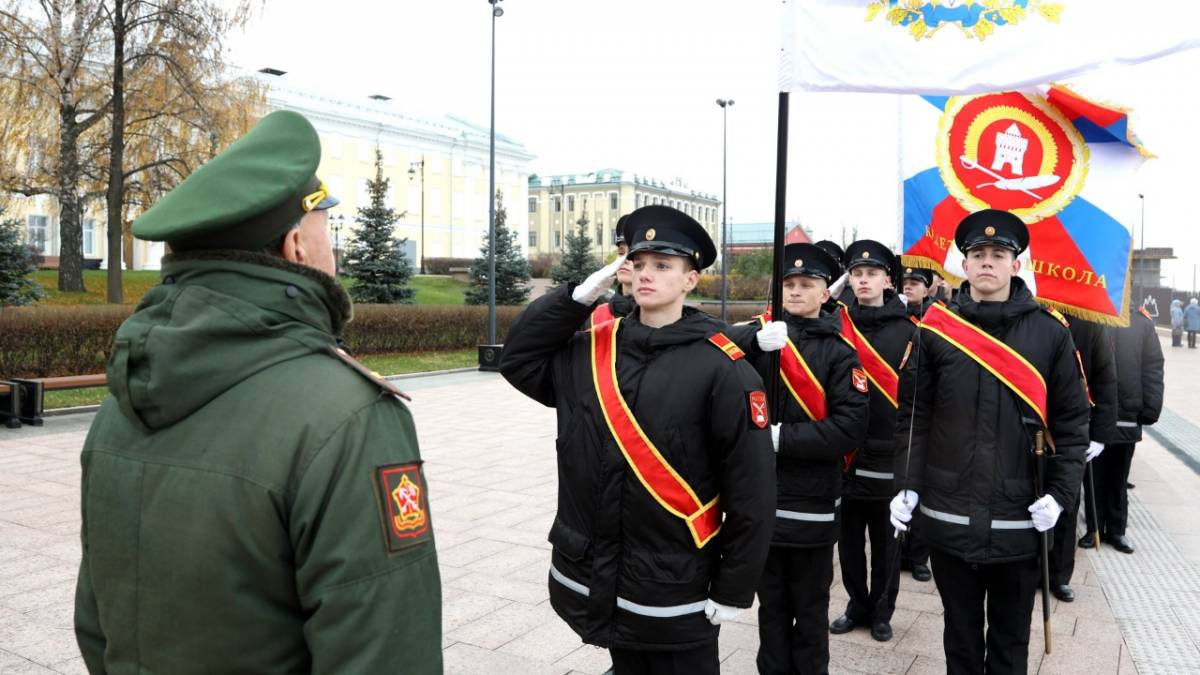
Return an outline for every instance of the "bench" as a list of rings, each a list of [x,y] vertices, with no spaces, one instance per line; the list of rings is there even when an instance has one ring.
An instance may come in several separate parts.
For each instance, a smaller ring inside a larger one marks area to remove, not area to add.
[[[53,391],[107,386],[106,374],[86,375],[43,378],[15,378],[5,381],[0,381],[0,419],[8,429],[18,428],[23,424],[38,426],[43,425],[44,399],[44,391]]]

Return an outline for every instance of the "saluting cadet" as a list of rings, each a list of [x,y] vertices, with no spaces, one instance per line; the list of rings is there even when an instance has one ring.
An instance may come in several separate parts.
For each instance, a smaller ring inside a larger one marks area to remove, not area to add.
[[[891,503],[893,525],[904,531],[918,505],[923,536],[931,551],[932,570],[944,608],[944,645],[948,673],[1026,673],[1032,608],[1039,581],[1039,533],[1053,528],[1065,505],[1076,499],[1088,437],[1089,410],[1069,330],[1037,303],[1017,272],[1030,235],[1020,217],[990,208],[965,217],[956,230],[955,243],[963,253],[967,282],[962,285],[956,306],[932,305],[927,311],[906,367],[905,392],[896,435],[898,493]],[[1033,449],[1038,432],[1048,432],[1057,449],[1045,464],[1044,495],[1036,494]]]
[[[741,344],[752,344],[749,357],[765,380],[770,376],[768,352],[781,350],[779,366],[784,398],[780,421],[771,427],[776,449],[777,506],[772,546],[758,591],[760,644],[757,661],[760,674],[820,674],[828,672],[828,606],[833,573],[833,549],[839,534],[843,459],[866,438],[868,380],[859,366],[856,352],[840,335],[839,317],[820,313],[829,296],[828,284],[841,275],[840,263],[814,244],[791,244],[786,247],[782,297],[783,321],[730,328],[730,336]],[[756,340],[748,340],[739,333],[757,330]]]
[[[616,272],[616,287],[606,302],[602,302],[597,305],[591,316],[591,323],[595,325],[610,320],[615,317],[626,317],[637,307],[632,296],[632,261],[627,258],[629,248],[625,228],[628,218],[627,214],[619,218],[615,228],[614,237],[619,259],[623,260]]]
[[[1131,314],[1130,327],[1109,329],[1115,336],[1117,387],[1117,420],[1115,424],[1115,437],[1092,462],[1096,495],[1087,494],[1089,507],[1085,508],[1088,531],[1079,541],[1079,547],[1090,548],[1095,546],[1094,533],[1099,530],[1102,541],[1123,553],[1133,553],[1134,547],[1126,535],[1128,504],[1127,482],[1135,446],[1142,438],[1142,426],[1155,424],[1162,410],[1164,383],[1164,357],[1151,315],[1144,308]],[[1099,524],[1093,520],[1090,499],[1097,499],[1096,508]]]
[[[107,373],[111,392],[92,424],[82,455],[82,555],[76,595],[75,634],[90,673],[441,673],[441,586],[427,493],[412,417],[395,388],[341,351],[335,342],[351,316],[351,300],[335,278],[326,209],[338,204],[315,174],[320,158],[320,139],[308,120],[292,111],[276,111],[182,182],[132,224],[137,238],[168,243],[173,253],[163,259],[162,280],[118,330]]]
[[[774,465],[767,401],[760,377],[723,332],[725,324],[683,304],[703,269],[713,262],[717,250],[701,225],[683,212],[654,204],[629,214],[634,297],[639,305],[628,317],[597,324],[588,333],[575,332],[613,280],[620,258],[578,285],[567,285],[533,302],[510,328],[501,364],[502,375],[524,394],[558,410],[558,511],[549,536],[553,549],[549,583],[551,604],[562,619],[588,643],[610,649],[615,673],[718,673],[717,625],[752,604],[768,551],[775,512]]]
[[[888,501],[894,492],[893,460],[900,367],[914,329],[904,305],[890,285],[897,259],[886,246],[872,240],[858,240],[847,247],[844,262],[849,272],[849,285],[856,297],[840,310],[841,334],[855,347],[864,373],[869,382],[870,412],[867,437],[846,465],[841,537],[838,548],[843,583],[849,596],[846,611],[829,626],[833,634],[846,633],[860,625],[869,625],[873,639],[885,642],[893,637],[890,622],[898,592],[898,567],[894,564],[895,542],[889,520]],[[869,535],[871,553],[869,584],[864,535]]]
[[[1097,323],[1078,318],[1068,320],[1056,311],[1050,310],[1060,321],[1068,326],[1078,353],[1078,364],[1082,371],[1090,400],[1089,445],[1085,455],[1085,463],[1090,463],[1104,450],[1105,444],[1115,441],[1117,430],[1117,376],[1113,350],[1113,329]],[[1076,499],[1072,504],[1064,504],[1064,512],[1057,522],[1052,535],[1053,542],[1049,556],[1050,588],[1052,594],[1063,602],[1072,602],[1075,596],[1069,584],[1074,570],[1076,547],[1076,532],[1080,499]]]

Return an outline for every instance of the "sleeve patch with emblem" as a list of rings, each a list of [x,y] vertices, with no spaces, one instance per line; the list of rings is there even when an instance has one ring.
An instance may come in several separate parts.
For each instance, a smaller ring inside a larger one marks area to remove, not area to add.
[[[374,475],[384,529],[387,552],[395,552],[429,540],[432,536],[428,510],[428,496],[419,463],[391,465],[376,468]]]
[[[766,428],[769,423],[769,416],[767,404],[767,398],[764,391],[753,391],[748,393],[748,398],[750,418],[751,422],[760,429]]]
[[[861,369],[855,367],[852,371],[852,385],[854,388],[862,393],[868,393],[868,379],[866,373]]]

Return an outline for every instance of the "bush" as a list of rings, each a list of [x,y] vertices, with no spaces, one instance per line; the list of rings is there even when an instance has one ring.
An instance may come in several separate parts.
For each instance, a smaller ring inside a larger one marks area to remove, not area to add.
[[[133,313],[133,306],[98,306],[13,308],[0,311],[0,379],[15,377],[51,377],[100,373],[105,372],[114,336],[121,323]],[[354,319],[348,326],[344,337],[351,353],[358,355],[395,352],[422,352],[472,348],[486,342],[487,306],[356,305]],[[500,342],[522,307],[497,307],[497,336]]]
[[[731,259],[731,271],[733,275],[746,278],[767,277],[771,276],[774,259],[774,251],[771,247],[761,249],[741,254]]]
[[[731,275],[729,281],[728,300],[760,300],[765,302],[769,295],[770,277],[736,277]],[[696,290],[697,294],[704,298],[720,300],[721,296],[721,277],[717,275],[702,275]]]
[[[552,269],[558,264],[558,256],[548,253],[541,253],[530,257],[529,261],[531,269],[531,276],[534,278],[550,278]]]
[[[452,269],[470,270],[469,269],[474,259],[468,258],[459,258],[439,257],[435,258],[427,257],[424,262],[426,274],[437,275],[446,275],[451,274]]]

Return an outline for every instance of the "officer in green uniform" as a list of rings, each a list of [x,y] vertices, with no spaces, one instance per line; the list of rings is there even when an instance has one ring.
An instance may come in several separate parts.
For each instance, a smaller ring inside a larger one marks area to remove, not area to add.
[[[84,660],[91,673],[441,673],[440,584],[426,487],[412,418],[399,391],[339,350],[336,339],[351,316],[351,301],[335,280],[325,209],[336,204],[315,174],[320,158],[319,138],[308,120],[283,110],[266,116],[253,130],[180,184],[133,224],[135,237],[169,244],[161,280],[118,331],[108,367],[109,394],[93,424],[82,452],[82,558],[77,587],[74,627]]]

